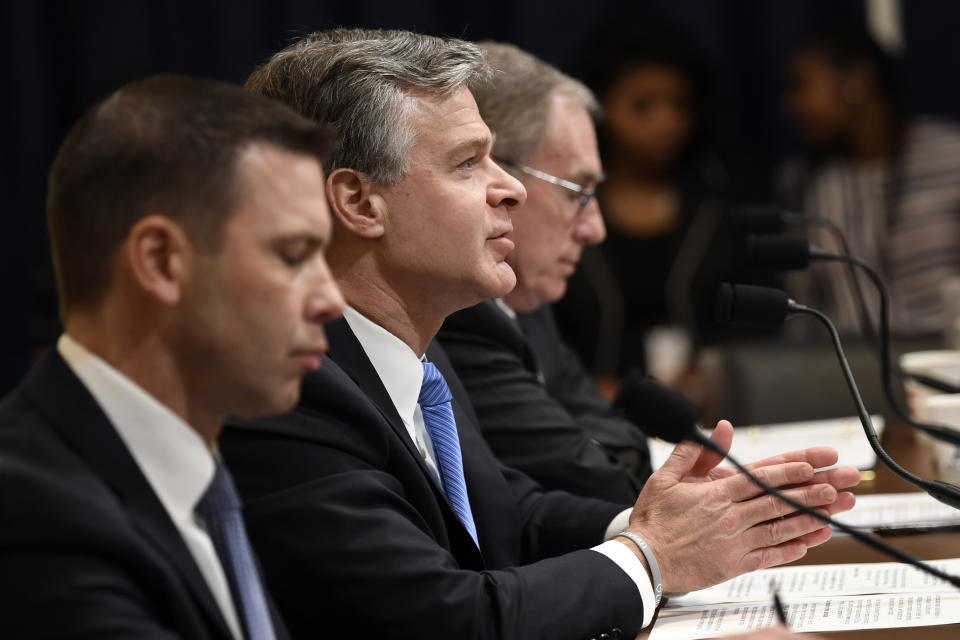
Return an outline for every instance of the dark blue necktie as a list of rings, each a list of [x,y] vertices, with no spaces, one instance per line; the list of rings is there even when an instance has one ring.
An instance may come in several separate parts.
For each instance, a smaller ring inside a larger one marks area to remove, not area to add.
[[[477,545],[478,539],[464,477],[462,457],[457,429],[451,405],[452,398],[448,385],[439,370],[431,362],[423,362],[424,374],[418,402],[421,408],[426,428],[430,436],[436,455],[443,489],[449,500],[452,507]]]
[[[196,507],[196,512],[204,519],[206,527],[229,583],[234,602],[243,625],[248,640],[274,640],[275,636],[262,585],[253,558],[242,517],[239,498],[229,473],[222,465],[217,464],[213,480]]]

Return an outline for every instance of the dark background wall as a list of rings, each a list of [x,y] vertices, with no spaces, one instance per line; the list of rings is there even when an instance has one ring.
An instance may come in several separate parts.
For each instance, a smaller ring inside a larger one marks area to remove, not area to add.
[[[447,0],[394,1],[360,0],[173,0],[150,2],[94,0],[3,1],[1,12],[3,62],[2,193],[0,197],[0,271],[5,285],[0,326],[0,395],[27,371],[32,350],[57,336],[51,312],[55,307],[47,262],[44,211],[45,175],[60,140],[85,108],[121,84],[152,72],[171,71],[242,82],[255,65],[299,35],[337,25],[412,29],[425,33],[514,42],[566,70],[574,69],[583,42],[597,22],[627,7],[650,5],[686,25],[713,64],[730,131],[765,166],[770,167],[798,144],[779,111],[786,58],[804,32],[827,16],[863,17],[865,0],[652,0],[648,2],[545,0],[460,3]],[[950,0],[902,2],[906,46],[905,75],[909,111],[960,116],[960,3]]]

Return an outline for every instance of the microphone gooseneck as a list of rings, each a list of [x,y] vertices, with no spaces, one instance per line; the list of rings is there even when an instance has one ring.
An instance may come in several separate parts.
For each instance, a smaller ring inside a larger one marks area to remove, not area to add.
[[[788,497],[775,488],[762,481],[743,465],[710,439],[701,433],[696,424],[697,410],[680,393],[666,387],[649,377],[643,377],[633,374],[625,380],[618,402],[618,407],[622,409],[627,418],[639,425],[650,435],[674,443],[686,440],[695,442],[715,452],[731,462],[734,466],[764,492],[773,496],[797,510],[850,535],[861,542],[879,551],[960,588],[960,578],[946,573],[886,543],[878,538],[838,521]]]
[[[821,227],[833,238],[840,250],[841,255],[852,255],[845,235],[839,225],[831,219],[820,216],[811,216],[787,210],[771,205],[750,205],[735,209],[733,213],[734,219],[743,231],[755,234],[769,234],[782,233],[786,227]],[[876,339],[872,323],[863,292],[853,266],[847,263],[845,271],[855,295],[860,323],[867,341],[873,343]]]
[[[881,369],[881,378],[884,394],[890,406],[899,419],[911,426],[941,440],[960,446],[960,431],[938,425],[919,422],[913,419],[897,400],[892,388],[893,366],[889,346],[890,339],[889,324],[889,297],[887,289],[876,271],[866,262],[853,256],[840,256],[829,254],[822,254],[822,259],[841,261],[858,267],[866,273],[880,294],[880,337],[879,341]],[[932,381],[928,376],[919,376],[927,381]],[[899,375],[912,375],[901,371]],[[953,393],[960,392],[960,389],[954,388]]]
[[[866,409],[841,344],[838,332],[832,321],[820,311],[792,301],[780,290],[741,285],[729,285],[720,289],[718,296],[718,311],[727,306],[719,300],[730,296],[735,301],[739,300],[741,309],[762,305],[762,301],[771,300],[776,302],[777,315],[770,311],[765,311],[764,317],[772,318],[778,315],[782,300],[786,298],[787,314],[803,313],[814,316],[827,327],[846,382],[855,403],[860,421],[871,447],[883,463],[900,477],[928,493],[936,499],[955,508],[960,509],[960,488],[948,483],[928,480],[913,474],[895,462],[881,446],[869,415]],[[728,317],[718,315],[717,319],[722,323],[739,323],[735,312]],[[731,303],[730,307],[735,309],[736,305]],[[745,304],[744,300],[749,300],[750,304]]]
[[[696,442],[721,455],[728,460],[742,473],[748,477],[758,488],[800,511],[851,536],[861,542],[904,563],[915,567],[960,589],[960,579],[920,560],[912,555],[884,542],[875,536],[864,532],[838,521],[788,497],[775,488],[762,481],[710,439],[697,432],[699,437]]]
[[[924,479],[910,472],[895,462],[881,446],[869,415],[866,409],[843,350],[836,327],[826,315],[818,310],[794,303],[793,310],[798,313],[803,313],[814,316],[828,329],[849,389],[856,405],[860,420],[871,447],[884,464],[902,478],[925,491],[938,500],[960,510],[960,488],[948,483]]]
[[[880,301],[880,339],[873,339],[872,325],[864,325],[865,332],[869,329],[868,341],[878,348],[881,367],[881,379],[883,392],[888,404],[899,419],[911,426],[927,433],[935,438],[960,446],[960,432],[940,425],[922,423],[914,420],[898,401],[892,387],[893,372],[897,372],[900,376],[911,375],[903,372],[893,364],[890,353],[889,306],[889,294],[879,275],[868,263],[856,257],[848,255],[838,255],[823,251],[811,245],[805,239],[774,236],[770,237],[752,237],[748,239],[748,259],[754,264],[782,269],[804,269],[812,260],[838,261],[863,270],[879,293]],[[949,393],[960,393],[960,389],[923,375],[913,377],[920,382]]]

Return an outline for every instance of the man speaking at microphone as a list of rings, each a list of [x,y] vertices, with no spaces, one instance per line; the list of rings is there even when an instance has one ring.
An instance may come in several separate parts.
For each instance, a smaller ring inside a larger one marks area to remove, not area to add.
[[[499,464],[479,434],[471,402],[434,336],[448,314],[512,290],[516,275],[504,259],[512,246],[510,216],[527,198],[523,186],[491,158],[492,138],[470,91],[493,74],[480,49],[469,43],[399,31],[341,30],[313,34],[277,54],[250,77],[247,88],[279,99],[338,129],[338,150],[328,165],[327,193],[336,223],[328,259],[349,303],[343,321],[329,325],[330,351],[320,371],[305,379],[300,407],[290,415],[231,424],[221,446],[247,502],[246,517],[267,577],[293,633],[300,637],[366,635],[379,638],[543,638],[631,637],[652,619],[660,591],[686,591],[711,585],[750,570],[791,561],[831,534],[812,518],[789,513],[779,501],[760,495],[747,478],[716,469],[717,459],[691,444],[680,445],[661,470],[651,476],[632,511],[613,503],[543,490],[525,475]],[[852,483],[849,469],[816,474],[813,469],[836,462],[833,450],[810,449],[758,463],[756,473],[803,502],[832,514],[852,507],[853,497],[836,490]],[[724,421],[713,436],[728,447],[733,428]]]
[[[499,70],[491,82],[481,85],[475,92],[481,116],[495,134],[493,156],[525,185],[528,199],[514,212],[511,238],[517,245],[507,258],[517,277],[517,286],[501,299],[489,300],[449,316],[438,337],[469,394],[484,437],[501,462],[526,473],[545,487],[626,504],[632,503],[652,470],[644,433],[618,413],[598,391],[573,350],[563,343],[549,304],[560,300],[586,246],[604,241],[604,223],[594,193],[603,176],[594,126],[600,108],[591,91],[583,84],[510,44],[480,43],[492,65]]]

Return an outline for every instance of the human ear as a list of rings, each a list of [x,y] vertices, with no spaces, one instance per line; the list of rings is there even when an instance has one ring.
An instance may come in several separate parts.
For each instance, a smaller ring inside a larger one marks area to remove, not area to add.
[[[183,228],[169,218],[161,215],[149,215],[136,222],[129,232],[124,247],[124,255],[133,279],[143,290],[163,304],[174,305],[181,299],[194,258],[194,248]]]
[[[333,171],[327,179],[326,186],[327,196],[332,214],[347,230],[361,237],[371,239],[381,237],[385,231],[384,218],[386,211],[386,203],[380,194],[376,193],[372,182],[352,169],[339,168]]]

